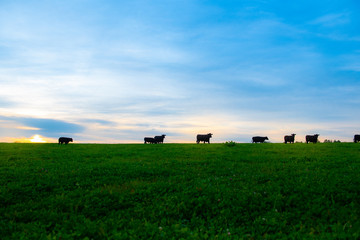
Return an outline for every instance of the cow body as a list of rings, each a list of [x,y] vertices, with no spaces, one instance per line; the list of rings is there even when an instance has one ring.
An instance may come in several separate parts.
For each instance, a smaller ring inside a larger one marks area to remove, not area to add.
[[[360,141],[360,135],[354,135],[354,143],[356,143]]]
[[[294,143],[295,139],[295,135],[297,134],[293,134],[285,136],[284,137],[284,141],[285,145],[287,142],[292,143]]]
[[[144,140],[144,144],[148,143],[153,144],[157,144],[157,140],[156,142],[155,138],[149,137],[145,137]]]
[[[212,134],[210,133],[208,134],[204,134],[206,135],[200,134],[197,135],[197,139],[196,141],[198,145],[200,142],[204,142],[204,145],[207,141],[209,145],[210,143],[210,139],[212,136]]]
[[[160,136],[155,136],[154,139],[155,139],[157,143],[163,143],[164,139],[166,135],[164,134]]]
[[[308,145],[308,142],[316,143],[318,142],[318,138],[319,134],[315,134],[313,135],[306,135],[306,142]]]
[[[64,137],[60,137],[58,140],[58,144],[64,144],[62,143],[68,144],[69,142],[73,142],[73,139],[72,138]]]
[[[259,143],[257,142],[261,143],[263,143],[266,141],[264,140],[269,140],[268,137],[264,137],[256,136],[252,138],[252,143]]]

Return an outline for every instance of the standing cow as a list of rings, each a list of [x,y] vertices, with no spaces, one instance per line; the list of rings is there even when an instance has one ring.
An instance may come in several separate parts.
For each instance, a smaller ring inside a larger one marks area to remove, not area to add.
[[[160,136],[155,136],[154,139],[155,139],[157,143],[163,143],[164,139],[166,135],[164,134]]]
[[[360,141],[360,135],[354,135],[354,143],[356,143]]]
[[[207,143],[210,144],[210,138],[213,136],[211,135],[213,134],[209,133],[205,135],[199,134],[197,136],[197,141],[196,139],[197,144],[198,144],[203,141],[205,145],[205,142],[209,142]]]
[[[318,138],[319,134],[315,134],[313,135],[306,135],[306,142],[308,145],[308,142],[316,143],[318,142]]]
[[[155,138],[149,137],[145,137],[144,140],[144,144],[148,143],[153,144],[157,144],[157,140],[156,142]]]
[[[259,143],[257,142],[262,143],[266,142],[265,141],[265,140],[269,140],[267,136],[266,137],[256,136],[254,137],[252,137],[252,143]]]
[[[292,135],[288,135],[284,136],[284,141],[285,145],[287,142],[292,143],[296,142],[295,141],[295,135],[297,134],[290,134]]]
[[[73,139],[72,138],[64,137],[60,137],[58,140],[58,144],[64,144],[62,143],[68,144],[69,142],[73,142]]]

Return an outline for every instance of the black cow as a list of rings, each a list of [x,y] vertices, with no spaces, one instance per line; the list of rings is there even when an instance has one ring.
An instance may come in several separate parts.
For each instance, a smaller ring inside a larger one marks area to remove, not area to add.
[[[153,144],[157,144],[157,141],[154,139],[156,138],[146,137],[144,139],[144,144],[148,143]]]
[[[209,133],[204,135],[202,134],[198,134],[197,137],[197,141],[196,139],[197,144],[198,144],[203,141],[205,145],[205,142],[209,142],[207,143],[210,144],[210,138],[211,138],[213,134]]]
[[[292,135],[288,135],[284,136],[284,141],[285,145],[287,142],[292,143],[294,143],[295,139],[295,135],[297,134],[290,134]]]
[[[72,138],[64,137],[60,137],[58,140],[58,144],[64,144],[62,143],[68,144],[69,142],[73,142],[73,139]]]
[[[155,136],[154,139],[155,139],[157,143],[163,143],[164,139],[166,135],[164,134],[160,136]]]
[[[356,143],[360,141],[360,135],[354,135],[354,143]]]
[[[315,134],[313,135],[306,135],[306,142],[308,145],[308,142],[316,143],[318,142],[318,138],[319,134]]]
[[[252,143],[259,143],[257,142],[261,143],[263,143],[266,141],[264,140],[269,140],[268,137],[264,137],[256,136],[252,138]]]

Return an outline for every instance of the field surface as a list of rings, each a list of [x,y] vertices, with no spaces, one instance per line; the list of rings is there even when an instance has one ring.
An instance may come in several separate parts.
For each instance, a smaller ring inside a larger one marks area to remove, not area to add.
[[[78,144],[61,145],[53,144],[9,144],[1,143],[0,149],[0,239],[360,239],[360,144],[351,143],[293,144],[165,144],[161,145],[125,144],[114,145]]]

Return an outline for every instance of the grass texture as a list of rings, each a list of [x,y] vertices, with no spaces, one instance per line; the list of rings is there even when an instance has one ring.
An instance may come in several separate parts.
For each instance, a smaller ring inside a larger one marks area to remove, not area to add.
[[[360,239],[360,143],[284,144],[162,144],[153,145],[135,144],[11,144],[1,143],[0,149],[0,239],[208,239]]]

